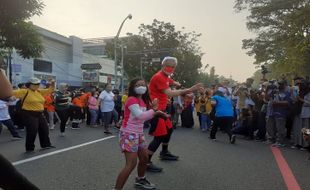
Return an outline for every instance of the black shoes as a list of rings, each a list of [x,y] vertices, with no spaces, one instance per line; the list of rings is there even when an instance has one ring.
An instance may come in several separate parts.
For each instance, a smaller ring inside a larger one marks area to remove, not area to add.
[[[234,144],[236,140],[236,136],[234,135],[232,135],[230,139],[230,143],[233,144]]]
[[[157,172],[155,173],[159,172],[162,172],[163,168],[159,167],[155,165],[151,162],[147,164],[147,171],[152,172]]]
[[[166,152],[161,152],[159,158],[162,160],[166,160],[175,161],[179,159],[179,156],[176,156],[172,154],[168,151]]]
[[[46,150],[54,148],[57,148],[55,146],[49,145],[50,146],[42,147],[41,150]]]

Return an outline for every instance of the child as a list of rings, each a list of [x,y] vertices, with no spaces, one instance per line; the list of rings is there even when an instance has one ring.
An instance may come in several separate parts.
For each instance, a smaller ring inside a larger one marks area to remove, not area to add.
[[[147,166],[148,158],[148,154],[145,139],[143,133],[143,123],[148,120],[152,119],[155,115],[159,116],[166,117],[168,116],[164,113],[156,110],[158,106],[157,99],[154,100],[152,104],[151,104],[145,81],[141,79],[135,79],[130,82],[129,87],[129,91],[128,98],[125,105],[124,118],[122,126],[120,130],[119,138],[121,149],[126,159],[126,165],[119,174],[115,186],[115,190],[119,190],[123,189],[123,187],[132,171],[134,170],[137,164],[137,158],[139,158],[138,169],[138,177],[136,178],[135,185],[142,188],[147,189],[155,189],[155,185],[151,183],[145,178],[145,174]],[[146,110],[151,105],[153,109]]]
[[[6,126],[9,130],[12,136],[13,141],[14,140],[18,140],[22,138],[18,133],[16,129],[15,130],[14,125],[10,117],[8,110],[8,103],[4,101],[0,100],[0,125],[2,124]],[[0,131],[1,133],[1,129]]]

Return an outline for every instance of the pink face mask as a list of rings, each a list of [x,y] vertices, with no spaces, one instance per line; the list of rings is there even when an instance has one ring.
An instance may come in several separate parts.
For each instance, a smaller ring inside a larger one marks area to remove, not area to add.
[[[164,71],[168,74],[173,74],[175,69],[176,68],[167,66],[165,68],[164,66]]]

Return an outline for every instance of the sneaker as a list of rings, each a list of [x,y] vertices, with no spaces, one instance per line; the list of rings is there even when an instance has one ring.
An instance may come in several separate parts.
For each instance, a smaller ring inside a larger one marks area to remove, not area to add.
[[[135,186],[138,187],[145,189],[156,189],[156,186],[148,181],[146,178],[141,178],[143,179],[136,178],[135,181]]]
[[[51,126],[50,129],[50,130],[54,130],[55,128],[55,126]]]
[[[65,136],[65,132],[61,132],[60,136],[63,137]]]
[[[57,147],[50,145],[49,146],[43,147],[42,146],[41,150],[45,150],[55,148]]]
[[[294,145],[289,148],[293,149],[298,149],[298,147]]]
[[[270,146],[280,148],[282,147],[285,147],[286,145],[281,143],[277,143],[279,142],[273,144]]]
[[[214,138],[209,137],[210,140],[216,141],[218,139]]]
[[[23,138],[20,136],[14,136],[13,135],[12,140],[21,140]]]
[[[306,151],[307,149],[303,147],[302,147],[298,150],[302,151]]]
[[[234,135],[232,135],[230,139],[230,143],[233,144],[234,144],[236,140],[236,136]]]
[[[174,161],[178,160],[179,156],[176,156],[172,154],[168,151],[166,152],[161,152],[159,157],[160,157],[161,160],[169,160]]]
[[[159,167],[155,165],[151,162],[147,164],[147,171],[152,172],[162,172],[163,168]]]

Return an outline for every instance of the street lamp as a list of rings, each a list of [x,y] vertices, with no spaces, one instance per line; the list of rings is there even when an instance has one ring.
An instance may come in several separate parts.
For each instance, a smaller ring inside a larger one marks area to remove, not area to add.
[[[114,78],[115,84],[115,88],[117,85],[117,41],[119,37],[121,30],[124,24],[127,19],[132,19],[132,15],[130,13],[123,21],[120,26],[116,36],[115,35],[114,42],[114,56],[115,72],[115,80]]]

